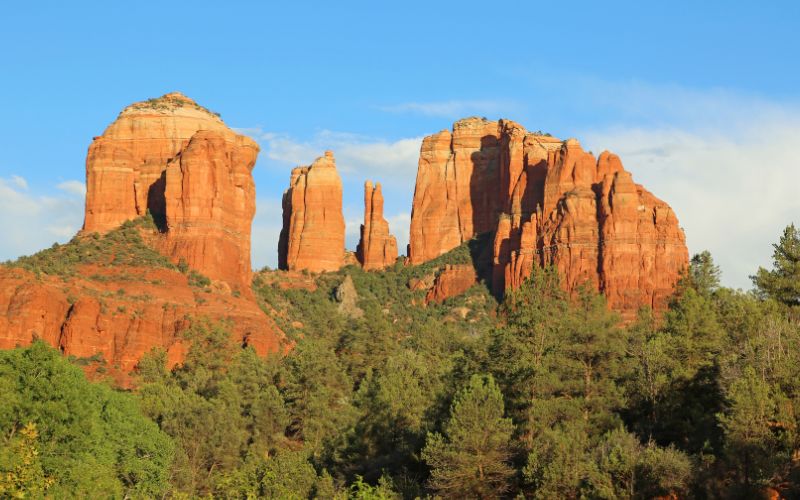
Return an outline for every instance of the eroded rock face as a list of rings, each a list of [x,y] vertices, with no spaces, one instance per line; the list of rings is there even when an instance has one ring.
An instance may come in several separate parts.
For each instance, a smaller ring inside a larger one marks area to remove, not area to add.
[[[617,156],[605,151],[598,159],[583,150],[577,140],[562,141],[542,133],[530,133],[514,122],[503,120],[496,122],[470,118],[456,122],[452,132],[444,131],[426,138],[422,144],[412,215],[409,249],[410,262],[417,264],[430,260],[482,232],[495,231],[492,286],[497,294],[518,287],[535,266],[554,265],[560,272],[565,288],[571,292],[584,283],[605,293],[611,307],[620,311],[627,319],[643,304],[661,310],[688,260],[685,238],[674,213],[668,205],[634,183]]]
[[[324,156],[316,159],[312,165],[305,167],[298,167],[292,170],[289,189],[283,194],[283,225],[279,242],[279,268],[289,270],[307,270],[313,272],[336,271],[344,265],[345,253],[344,245],[345,233],[345,225],[342,209],[342,183],[336,168],[333,153],[328,150]]]
[[[83,358],[101,358],[112,376],[125,385],[130,381],[128,375],[143,355],[155,347],[165,349],[170,367],[183,360],[191,341],[184,338],[183,333],[194,317],[226,322],[238,343],[252,346],[262,355],[281,350],[285,337],[274,322],[252,300],[223,293],[204,291],[190,285],[186,276],[174,270],[159,268],[144,268],[86,265],[81,268],[78,276],[64,283],[59,277],[42,275],[39,279],[24,269],[0,267],[0,350],[27,345],[38,338],[59,349],[65,354]]]
[[[192,267],[213,279],[223,280],[235,287],[249,291],[250,271],[250,229],[255,210],[255,189],[251,174],[259,149],[255,142],[232,131],[217,116],[180,93],[171,94],[128,106],[100,137],[96,137],[89,149],[86,165],[87,189],[84,232],[104,232],[116,228],[125,221],[151,213],[164,234],[164,240],[156,246],[176,261],[183,259]]]
[[[244,136],[233,136],[231,141],[219,132],[202,130],[195,133],[179,156],[168,163],[166,171],[165,201],[166,205],[166,228],[165,249],[168,255],[185,258],[190,267],[206,271],[210,277],[244,285],[249,290],[250,272],[250,235],[252,220],[255,213],[255,187],[251,173],[259,150],[255,142]]]
[[[396,239],[389,231],[389,226],[383,215],[383,199],[380,182],[373,186],[369,180],[365,184],[365,202],[364,223],[361,227],[361,235],[356,254],[363,268],[367,270],[382,269],[395,263],[398,255],[398,251]]]
[[[464,293],[470,288],[478,283],[478,279],[475,270],[472,265],[447,265],[436,277],[432,287],[427,293],[425,299],[425,303],[435,302],[440,303],[449,298],[457,296]]]

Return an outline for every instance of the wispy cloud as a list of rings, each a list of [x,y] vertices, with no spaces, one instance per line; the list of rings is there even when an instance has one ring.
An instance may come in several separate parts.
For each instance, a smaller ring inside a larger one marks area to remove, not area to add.
[[[447,100],[449,101],[429,102],[409,102],[391,105],[378,106],[377,109],[390,113],[403,114],[408,113],[432,117],[455,118],[460,118],[472,114],[495,115],[505,113],[515,108],[514,103],[508,101],[492,100]]]
[[[64,242],[70,239],[81,226],[83,218],[83,198],[74,196],[52,196],[33,193],[29,192],[28,183],[23,177],[13,176],[7,179],[0,178],[0,233],[3,237],[0,247],[0,260],[13,259],[21,255],[30,254],[49,246],[55,241]]]
[[[800,198],[796,195],[800,182],[800,151],[796,145],[800,133],[800,108],[766,102],[760,99],[714,91],[708,93],[668,88],[640,90],[632,94],[640,105],[656,110],[669,107],[669,112],[653,112],[665,122],[661,125],[631,127],[618,125],[589,130],[580,135],[587,146],[597,152],[607,148],[618,153],[636,180],[673,206],[686,232],[690,253],[709,249],[722,268],[724,284],[750,289],[749,276],[760,266],[770,266],[773,244],[785,226],[791,222],[800,223]]]
[[[23,190],[27,190],[28,188],[28,184],[26,180],[22,177],[17,175],[11,175],[9,180],[12,184],[18,188]]]
[[[86,191],[86,187],[84,183],[76,180],[70,180],[59,183],[56,187],[67,193],[77,196],[85,196]]]
[[[277,268],[277,247],[282,224],[282,208],[280,199],[266,198],[258,198],[256,204],[257,210],[252,226],[251,247],[253,268],[258,269],[266,266]]]
[[[298,140],[287,134],[265,131],[258,129],[239,129],[253,137],[263,146],[267,158],[285,166],[308,165],[327,150],[333,150],[336,158],[337,167],[344,176],[351,175],[361,180],[369,178],[386,183],[406,180],[415,176],[422,137],[403,138],[398,140],[388,140],[368,137],[356,134],[330,131],[325,130],[317,133],[307,140]]]

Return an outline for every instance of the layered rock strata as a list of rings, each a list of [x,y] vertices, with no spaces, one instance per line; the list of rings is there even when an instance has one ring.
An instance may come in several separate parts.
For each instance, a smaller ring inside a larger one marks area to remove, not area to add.
[[[0,350],[29,344],[35,339],[40,339],[61,350],[65,355],[96,359],[120,383],[127,384],[129,374],[143,355],[156,348],[165,349],[169,368],[182,361],[191,341],[182,334],[192,322],[203,318],[227,324],[238,344],[252,346],[259,354],[280,351],[285,336],[271,318],[265,314],[254,301],[217,290],[205,291],[191,285],[184,274],[170,269],[87,265],[81,267],[77,275],[66,282],[59,277],[43,275],[38,278],[28,271],[0,266]]]
[[[294,168],[291,173],[290,186],[283,194],[283,225],[279,242],[279,268],[287,270],[306,270],[314,272],[336,271],[344,265],[345,255],[344,241],[345,237],[345,225],[342,209],[342,183],[336,168],[333,152],[327,151],[324,156],[316,159],[310,166]]]
[[[452,132],[444,131],[425,138],[422,145],[413,206],[409,248],[410,262],[417,264],[430,260],[481,233],[495,231],[492,286],[498,294],[517,287],[531,272],[534,266],[553,265],[559,270],[566,290],[574,291],[584,283],[606,294],[611,307],[628,316],[644,305],[659,309],[663,308],[688,260],[684,234],[671,208],[632,180],[617,156],[605,151],[598,159],[583,150],[577,140],[562,141],[545,134],[528,132],[518,124],[505,120],[493,122],[477,118],[469,118],[455,123]]]
[[[361,235],[356,254],[359,262],[365,270],[382,269],[396,262],[398,255],[398,251],[396,239],[389,231],[389,225],[383,215],[383,197],[380,183],[376,183],[374,187],[369,180],[365,184],[365,199],[364,222],[361,226]]]
[[[106,232],[129,220],[150,213],[165,235],[157,247],[175,261],[185,260],[187,264],[213,279],[223,280],[236,287],[249,291],[250,271],[250,232],[255,209],[255,188],[251,174],[259,149],[254,141],[233,131],[216,115],[180,93],[173,93],[128,106],[101,136],[95,138],[89,149],[86,164],[87,190],[84,232]]]

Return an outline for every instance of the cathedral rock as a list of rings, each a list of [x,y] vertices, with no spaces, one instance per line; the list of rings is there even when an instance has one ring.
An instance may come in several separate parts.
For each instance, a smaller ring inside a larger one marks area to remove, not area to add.
[[[604,151],[597,159],[574,139],[563,141],[541,133],[531,133],[515,122],[467,118],[454,123],[452,132],[446,130],[425,138],[422,144],[412,211],[409,250],[409,260],[414,264],[426,262],[481,233],[494,232],[492,288],[499,294],[517,287],[531,273],[533,266],[553,265],[559,270],[565,289],[572,291],[585,282],[604,293],[612,307],[630,318],[641,305],[662,310],[688,260],[684,234],[672,209],[633,180],[616,155]]]
[[[398,256],[398,251],[396,239],[389,231],[389,225],[383,215],[383,199],[380,182],[373,186],[369,180],[365,184],[365,201],[364,222],[361,226],[361,236],[356,255],[363,268],[367,270],[384,268],[395,263]]]
[[[251,346],[260,354],[279,351],[284,347],[284,334],[271,318],[263,312],[250,293],[250,228],[255,209],[255,190],[251,173],[259,150],[255,142],[230,130],[217,116],[181,94],[173,93],[126,107],[102,135],[91,142],[86,163],[87,190],[84,228],[74,241],[51,249],[50,259],[59,259],[59,247],[73,254],[88,245],[115,245],[97,234],[111,233],[126,221],[151,213],[158,229],[131,226],[142,238],[140,243],[167,256],[174,263],[182,261],[215,281],[207,283],[193,281],[197,276],[146,259],[129,261],[79,261],[64,275],[0,266],[0,350],[28,344],[38,338],[76,358],[100,358],[118,382],[130,383],[128,375],[143,355],[156,347],[165,350],[169,367],[182,362],[190,343],[183,332],[196,320],[224,321],[237,344]],[[132,242],[121,243],[117,232],[116,241],[124,247]]]
[[[180,93],[171,93],[158,98],[133,104],[124,109],[113,123],[90,146],[86,162],[87,193],[84,232],[106,232],[129,220],[151,213],[163,234],[156,244],[160,251],[177,261],[181,260],[211,278],[245,290],[250,289],[250,232],[255,209],[255,188],[251,174],[259,149],[252,139],[235,133],[217,116]]]
[[[290,185],[283,195],[283,224],[278,246],[278,258],[279,268],[289,270],[307,270],[313,272],[335,271],[343,267],[345,258],[345,224],[342,209],[342,183],[336,168],[333,153],[328,150],[324,156],[316,159],[310,166],[294,168],[291,173]]]

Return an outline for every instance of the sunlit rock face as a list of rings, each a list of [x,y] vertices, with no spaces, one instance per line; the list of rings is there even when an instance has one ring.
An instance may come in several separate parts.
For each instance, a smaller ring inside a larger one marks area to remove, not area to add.
[[[185,260],[188,265],[213,279],[226,281],[232,286],[249,290],[250,272],[250,232],[255,209],[255,187],[251,174],[259,149],[254,141],[233,131],[216,115],[180,93],[171,93],[158,98],[133,104],[125,108],[101,136],[95,138],[89,149],[86,164],[87,193],[84,232],[106,232],[129,220],[145,215],[149,211],[161,229],[163,237],[156,246],[175,261]]]
[[[383,211],[384,202],[380,182],[374,186],[368,180],[365,184],[365,198],[364,221],[361,227],[361,235],[356,254],[359,261],[364,269],[369,270],[382,269],[396,262],[398,254],[396,238],[390,234],[388,221],[384,218]]]
[[[333,153],[328,151],[309,166],[292,169],[289,187],[283,196],[283,224],[279,244],[279,268],[289,270],[307,270],[313,272],[336,271],[345,264],[345,224],[342,209],[342,183],[336,167]]]
[[[469,118],[455,122],[452,131],[443,131],[425,138],[421,150],[412,213],[409,249],[409,260],[416,265],[433,259],[481,233],[494,232],[492,287],[497,294],[517,288],[536,266],[553,266],[559,270],[564,287],[572,293],[585,284],[605,294],[610,306],[630,319],[641,306],[663,309],[689,259],[684,234],[672,209],[641,186],[634,183],[616,155],[606,152],[596,158],[574,139],[564,141],[539,132],[531,133],[515,122]]]

